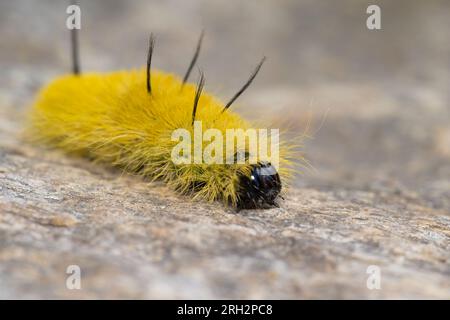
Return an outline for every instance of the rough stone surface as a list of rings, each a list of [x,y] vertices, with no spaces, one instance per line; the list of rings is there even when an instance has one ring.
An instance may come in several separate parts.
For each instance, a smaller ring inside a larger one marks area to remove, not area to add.
[[[92,1],[84,11],[82,47],[83,68],[106,69],[139,65],[145,52],[145,35],[151,27],[160,35],[155,63],[166,69],[182,72],[201,26],[208,31],[201,62],[211,79],[210,87],[236,87],[261,51],[267,47],[268,63],[254,87],[241,100],[243,115],[289,126],[293,132],[302,132],[311,117],[311,139],[305,141],[304,151],[312,167],[298,166],[304,172],[295,179],[281,209],[234,211],[217,204],[194,202],[173,192],[160,183],[150,183],[118,171],[24,142],[21,136],[25,111],[38,87],[67,69],[66,31],[54,27],[65,22],[65,7],[47,0],[31,6],[29,1],[0,2],[0,35],[5,46],[0,53],[0,281],[0,298],[415,298],[450,299],[450,155],[449,44],[446,35],[435,31],[450,26],[448,2],[442,1],[384,3],[383,31],[377,34],[365,30],[365,7],[358,1],[347,0],[340,3],[308,1],[262,2],[231,5],[226,1],[160,2],[136,1],[127,6],[118,1]],[[67,266],[79,265],[82,273],[81,290],[66,289]],[[367,268],[373,264],[381,269],[381,290],[367,289]]]

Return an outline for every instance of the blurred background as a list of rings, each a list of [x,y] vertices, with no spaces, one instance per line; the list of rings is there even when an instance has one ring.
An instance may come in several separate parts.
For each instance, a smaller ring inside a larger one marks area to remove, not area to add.
[[[169,192],[149,202],[147,186],[136,190],[131,183],[119,190],[139,206],[127,202],[126,213],[116,209],[92,215],[84,191],[66,191],[76,199],[68,204],[84,223],[72,231],[48,229],[32,224],[40,215],[31,206],[32,219],[21,224],[5,215],[0,243],[10,244],[3,256],[8,262],[4,270],[16,271],[12,287],[20,285],[21,290],[8,292],[4,296],[15,296],[15,292],[27,292],[32,286],[20,268],[30,269],[31,279],[50,279],[48,260],[59,267],[65,261],[52,253],[58,249],[72,259],[71,252],[84,254],[93,283],[101,278],[95,270],[108,270],[109,262],[133,264],[118,277],[125,279],[119,293],[110,297],[136,297],[127,281],[135,281],[137,287],[164,274],[151,297],[191,297],[191,292],[201,292],[195,297],[352,297],[357,291],[368,294],[364,284],[352,284],[351,279],[370,263],[384,263],[392,268],[384,273],[396,284],[394,295],[385,292],[383,297],[449,296],[442,279],[448,279],[448,230],[450,203],[450,2],[445,0],[340,0],[213,0],[122,1],[116,0],[81,0],[80,56],[82,72],[140,68],[145,64],[148,36],[151,31],[157,36],[153,67],[182,75],[188,66],[201,30],[206,30],[198,65],[205,73],[207,90],[226,100],[240,88],[263,55],[268,58],[257,78],[234,107],[249,119],[269,121],[284,128],[289,126],[294,134],[303,132],[311,119],[310,138],[304,141],[304,154],[313,168],[304,168],[299,161],[298,169],[303,173],[293,180],[297,195],[288,201],[288,212],[251,212],[246,215],[221,215],[206,205],[191,205],[197,211],[178,217],[171,208],[184,203]],[[18,142],[12,138],[22,129],[22,117],[38,89],[55,77],[71,71],[69,31],[65,28],[67,1],[0,0],[0,150],[20,164],[16,156]],[[381,30],[368,30],[366,9],[371,3],[381,7]],[[51,172],[36,173],[29,169],[35,177],[28,183],[54,187]],[[5,205],[20,204],[13,212],[22,212],[24,192],[15,192]],[[370,212],[371,216],[364,216],[373,226],[365,230],[350,216]],[[421,210],[430,213],[425,220],[415,219],[427,227],[419,228],[408,220]],[[26,256],[36,260],[43,266],[39,272],[23,262]],[[90,205],[97,208],[97,201],[112,202],[99,191]],[[16,188],[30,188],[25,197],[44,197],[24,183]],[[100,287],[107,290],[92,293],[92,297],[106,297],[112,291],[101,283]],[[105,181],[98,179],[88,193],[97,192]],[[56,208],[66,208],[68,202],[54,200]],[[47,245],[44,258],[34,252]],[[423,291],[423,284],[429,284],[438,291]],[[204,244],[204,238],[215,239],[210,248]],[[332,206],[331,214],[315,205]],[[399,225],[403,226],[403,238],[397,237]],[[147,207],[163,204],[155,213]],[[55,297],[41,290],[43,297]],[[272,280],[279,286],[268,288]],[[332,207],[338,201],[343,207]],[[29,229],[42,228],[30,234]],[[34,170],[45,167],[39,163]]]
[[[450,117],[449,92],[450,80],[450,3],[446,1],[392,1],[332,0],[230,1],[226,0],[158,1],[93,0],[80,2],[82,13],[82,29],[80,35],[81,62],[83,71],[106,71],[141,67],[145,61],[148,34],[153,31],[158,37],[154,61],[154,67],[179,74],[184,73],[191,58],[200,32],[204,28],[206,36],[198,65],[206,72],[207,89],[225,100],[232,95],[247,78],[254,66],[264,54],[269,58],[254,84],[240,99],[237,107],[246,117],[286,121],[292,127],[303,130],[308,119],[313,120],[312,139],[307,141],[303,151],[315,170],[305,169],[306,174],[295,180],[295,184],[328,187],[335,185],[362,188],[401,184],[418,193],[433,206],[449,208],[450,186]],[[5,104],[23,105],[39,87],[53,77],[70,71],[69,31],[65,27],[67,4],[63,1],[18,1],[0,1],[0,37],[1,97]],[[381,8],[381,30],[367,30],[367,6],[376,2]]]

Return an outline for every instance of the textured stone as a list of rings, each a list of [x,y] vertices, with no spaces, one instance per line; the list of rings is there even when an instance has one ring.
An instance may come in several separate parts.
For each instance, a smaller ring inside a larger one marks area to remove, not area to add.
[[[217,67],[210,73],[214,82],[231,86],[246,76],[244,61],[232,71],[226,65],[237,61],[220,53],[230,47],[222,40],[227,39],[236,47],[244,48],[246,43],[235,30],[246,30],[250,22],[235,12],[258,12],[249,32],[260,47],[269,46],[268,74],[263,72],[253,88],[240,101],[250,109],[239,109],[251,118],[271,119],[276,123],[288,124],[294,133],[302,132],[309,116],[313,121],[310,131],[314,138],[305,141],[305,153],[313,168],[297,167],[305,173],[296,177],[281,208],[235,212],[220,205],[192,201],[169,190],[161,183],[153,183],[52,150],[28,144],[20,137],[26,108],[38,87],[65,69],[67,62],[64,32],[55,36],[59,43],[45,34],[56,30],[55,23],[64,23],[64,15],[60,20],[53,2],[44,2],[40,8],[30,6],[28,0],[0,3],[0,28],[3,42],[10,45],[0,52],[2,72],[0,96],[0,298],[438,298],[450,299],[450,157],[449,146],[450,108],[444,80],[449,78],[448,67],[442,68],[439,53],[449,49],[448,39],[437,38],[435,28],[450,23],[436,8],[449,5],[438,1],[413,5],[406,10],[389,2],[384,8],[399,15],[399,21],[387,20],[382,35],[370,34],[358,24],[366,10],[350,0],[336,7],[332,2],[318,10],[315,2],[286,1],[287,11],[276,3],[246,4],[238,9],[224,1],[197,3],[181,17],[173,5],[135,1],[127,8],[119,1],[103,7],[101,1],[91,2],[82,34],[84,68],[100,63],[100,68],[118,68],[121,58],[129,62],[146,56],[140,36],[148,32],[148,21],[153,21],[161,39],[155,63],[183,69],[190,57],[178,62],[169,51],[192,53],[181,27],[201,16],[207,28],[207,38],[202,64]],[[422,20],[431,22],[417,36],[420,41],[430,44],[428,52],[417,47],[417,56],[399,60],[408,44],[402,33],[408,25]],[[318,18],[311,20],[308,16],[323,17],[338,32],[352,32],[353,43],[326,42],[329,36]],[[81,290],[67,290],[68,265],[78,265],[81,269]],[[366,269],[373,264],[381,269],[381,290],[368,290]],[[380,45],[382,63],[370,55],[372,40]],[[40,13],[25,22],[26,28],[11,19],[32,12]],[[118,38],[131,42],[123,56],[116,46]],[[303,28],[300,36],[295,31],[299,21],[312,28]],[[158,8],[161,19],[148,12],[149,6]],[[298,65],[286,64],[298,55],[302,56]],[[194,43],[196,37],[194,25],[190,38]],[[118,23],[105,25],[113,17]],[[297,51],[297,41],[305,50]],[[367,65],[372,75],[363,73]],[[35,32],[25,32],[31,26]],[[237,19],[232,23],[226,16]]]

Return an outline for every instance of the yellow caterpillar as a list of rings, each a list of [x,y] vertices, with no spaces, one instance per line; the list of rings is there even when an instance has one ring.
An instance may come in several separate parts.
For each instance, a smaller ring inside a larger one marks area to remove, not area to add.
[[[180,127],[193,133],[193,121],[201,121],[202,129],[215,128],[224,134],[229,128],[246,130],[252,127],[250,123],[228,109],[241,93],[249,86],[261,67],[263,59],[242,89],[226,105],[203,90],[204,78],[202,73],[197,86],[186,82],[198,56],[203,36],[202,32],[194,57],[183,80],[172,74],[151,70],[151,60],[154,47],[154,37],[150,36],[146,68],[133,71],[120,71],[103,74],[97,73],[79,73],[76,38],[72,37],[73,53],[73,74],[60,77],[41,90],[30,113],[29,136],[35,141],[62,149],[69,153],[84,156],[96,161],[120,167],[129,172],[164,181],[171,187],[196,199],[219,200],[236,208],[258,208],[276,204],[281,188],[279,172],[283,179],[288,172],[287,148],[280,144],[279,168],[278,173],[274,166],[260,158],[254,163],[248,162],[249,152],[248,146],[235,149],[235,155],[245,154],[245,163],[175,163],[172,158],[173,148],[179,143],[173,140],[172,133]],[[228,155],[227,146],[215,151]],[[202,140],[202,148],[209,144]]]

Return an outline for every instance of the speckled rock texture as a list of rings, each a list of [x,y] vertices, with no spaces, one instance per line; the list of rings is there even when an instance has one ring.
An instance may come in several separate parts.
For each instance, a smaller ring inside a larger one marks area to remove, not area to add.
[[[200,29],[206,29],[205,45],[199,63],[207,76],[207,88],[225,100],[238,88],[263,53],[269,59],[252,87],[239,101],[238,111],[252,120],[265,120],[290,129],[295,136],[307,129],[312,138],[304,141],[304,152],[311,166],[298,165],[299,173],[280,208],[235,212],[217,203],[194,202],[167,189],[162,183],[154,183],[48,149],[28,144],[22,137],[26,112],[38,88],[58,75],[67,72],[70,64],[64,2],[0,1],[1,70],[0,87],[0,298],[83,298],[163,298],[264,298],[285,299],[335,298],[386,299],[425,298],[450,299],[450,58],[450,43],[448,39],[450,4],[445,1],[379,1],[383,18],[381,31],[370,31],[365,27],[366,7],[361,1],[193,1],[82,1],[81,57],[83,70],[110,70],[139,67],[144,63],[148,31],[158,34],[154,65],[181,74],[190,60]],[[81,270],[81,290],[69,290],[66,285],[68,265],[78,265]],[[380,268],[380,290],[367,288],[369,265]]]

